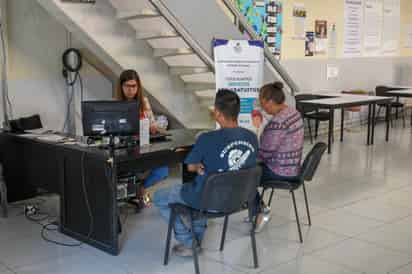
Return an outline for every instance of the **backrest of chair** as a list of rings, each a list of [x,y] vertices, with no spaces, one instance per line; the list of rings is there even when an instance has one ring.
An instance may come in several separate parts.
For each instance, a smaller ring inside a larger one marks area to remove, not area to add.
[[[386,96],[386,92],[390,90],[391,89],[385,86],[377,86],[375,89],[376,96]]]
[[[260,182],[261,172],[261,168],[257,166],[252,168],[235,171],[222,172],[209,175],[205,182],[201,197],[200,209],[203,211],[215,211],[228,214],[236,212],[240,210],[245,202],[251,201],[255,198],[257,186]]]
[[[321,159],[323,155],[327,148],[327,144],[320,142],[316,144],[315,144],[311,151],[306,155],[301,171],[301,178],[305,181],[311,181],[319,165]]]
[[[306,106],[304,106],[298,102],[305,100],[312,100],[319,99],[320,97],[320,96],[312,94],[297,94],[299,95],[295,95],[296,105],[296,109],[302,114],[312,112],[318,110],[318,107]]]

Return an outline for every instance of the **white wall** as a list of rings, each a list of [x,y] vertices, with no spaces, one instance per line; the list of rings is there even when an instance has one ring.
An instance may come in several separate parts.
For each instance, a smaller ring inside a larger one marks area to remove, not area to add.
[[[15,118],[40,113],[44,127],[48,129],[61,130],[63,126],[67,104],[67,91],[62,74],[62,64],[61,57],[66,48],[70,45],[77,47],[81,45],[73,39],[69,39],[65,28],[52,18],[36,1],[18,0],[8,0],[7,5],[9,60],[9,92]],[[85,99],[99,99],[110,98],[112,93],[112,84],[86,63],[81,72],[84,80],[84,88]],[[78,117],[76,123],[78,131],[80,129]]]

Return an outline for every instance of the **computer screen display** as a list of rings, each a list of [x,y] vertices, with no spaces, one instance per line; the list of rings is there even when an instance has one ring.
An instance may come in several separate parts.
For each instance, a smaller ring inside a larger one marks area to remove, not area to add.
[[[83,132],[84,136],[124,136],[139,135],[139,101],[84,101],[82,104],[82,112]]]

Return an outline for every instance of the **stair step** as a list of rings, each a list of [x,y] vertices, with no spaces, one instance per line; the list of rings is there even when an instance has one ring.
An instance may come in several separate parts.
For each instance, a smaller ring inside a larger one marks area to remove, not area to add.
[[[166,38],[148,39],[147,41],[151,47],[155,49],[157,48],[168,49],[172,49],[189,48],[189,47],[185,41],[180,37],[168,37],[170,38]]]
[[[215,77],[214,73],[210,73],[212,72],[208,73],[202,73],[196,74],[182,75],[181,78],[186,84],[192,83],[201,84],[211,84],[215,85]]]
[[[216,90],[212,89],[208,90],[204,90],[196,91],[195,93],[197,97],[203,100],[214,100],[214,99],[216,95]]]
[[[210,71],[208,67],[198,67],[182,66],[178,66],[176,67],[170,67],[169,70],[170,74],[175,75],[180,75],[197,73],[201,73],[208,72]]]
[[[159,32],[157,33],[143,33],[137,34],[136,38],[140,40],[147,40],[156,39],[167,38],[178,37],[178,34],[174,32]]]
[[[169,67],[170,66],[182,66],[201,67],[206,67],[206,64],[195,54],[189,54],[185,55],[181,55],[169,56],[163,57],[163,59]]]
[[[144,10],[134,11],[121,11],[117,13],[117,18],[121,20],[128,20],[141,19],[158,17],[162,17],[157,11],[149,9],[142,9]]]
[[[153,55],[155,58],[159,58],[171,56],[185,55],[189,55],[193,54],[193,51],[189,48],[182,48],[178,49],[154,49],[153,51]]]

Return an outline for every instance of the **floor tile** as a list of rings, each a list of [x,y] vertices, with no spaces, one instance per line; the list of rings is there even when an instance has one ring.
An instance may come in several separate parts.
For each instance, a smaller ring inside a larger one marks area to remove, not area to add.
[[[392,272],[389,273],[393,274],[408,274],[412,273],[412,262],[407,265],[403,266],[396,270]]]
[[[304,256],[297,259],[287,263],[283,264],[272,269],[265,270],[260,274],[361,274],[361,272],[349,269],[339,265],[327,262],[317,258],[310,256]]]
[[[301,225],[303,240],[302,245],[299,241],[299,236],[297,227],[296,222],[295,222],[277,227],[271,228],[269,222],[267,229],[258,234],[258,238],[264,241],[268,240],[284,240],[288,241],[290,245],[296,244],[301,246],[305,254],[310,253],[316,250],[332,245],[336,244],[344,240],[348,239],[348,237],[344,235],[340,235],[315,226]]]
[[[319,227],[329,231],[335,232],[335,233],[348,236],[353,236],[359,234],[363,232],[370,231],[384,224],[384,223],[376,220],[359,216],[345,211],[341,209],[338,209],[333,211],[328,211],[328,213],[318,215],[313,221],[313,226]]]
[[[412,216],[393,223],[385,225],[375,230],[356,236],[358,238],[370,242],[402,252],[406,252],[412,255],[412,235],[411,231],[412,223]]]
[[[76,274],[80,273],[97,274],[103,273],[108,274],[127,274],[126,270],[116,265],[111,265],[104,261],[100,260],[92,255],[82,250],[80,250],[75,254],[63,257],[60,257],[34,264],[16,268],[16,272],[19,274]]]
[[[381,199],[373,198],[371,199],[363,200],[347,206],[343,207],[342,209],[357,215],[375,219],[379,221],[386,222],[392,222],[396,220],[404,218],[412,214],[412,208],[408,208],[400,206],[393,205],[386,203],[382,203]]]
[[[365,273],[382,274],[386,274],[388,272],[406,264],[412,259],[412,257],[399,252],[395,252],[381,247],[379,246],[354,239],[350,239],[332,247],[321,250],[312,254],[314,257],[323,259],[329,262],[336,263]]]

